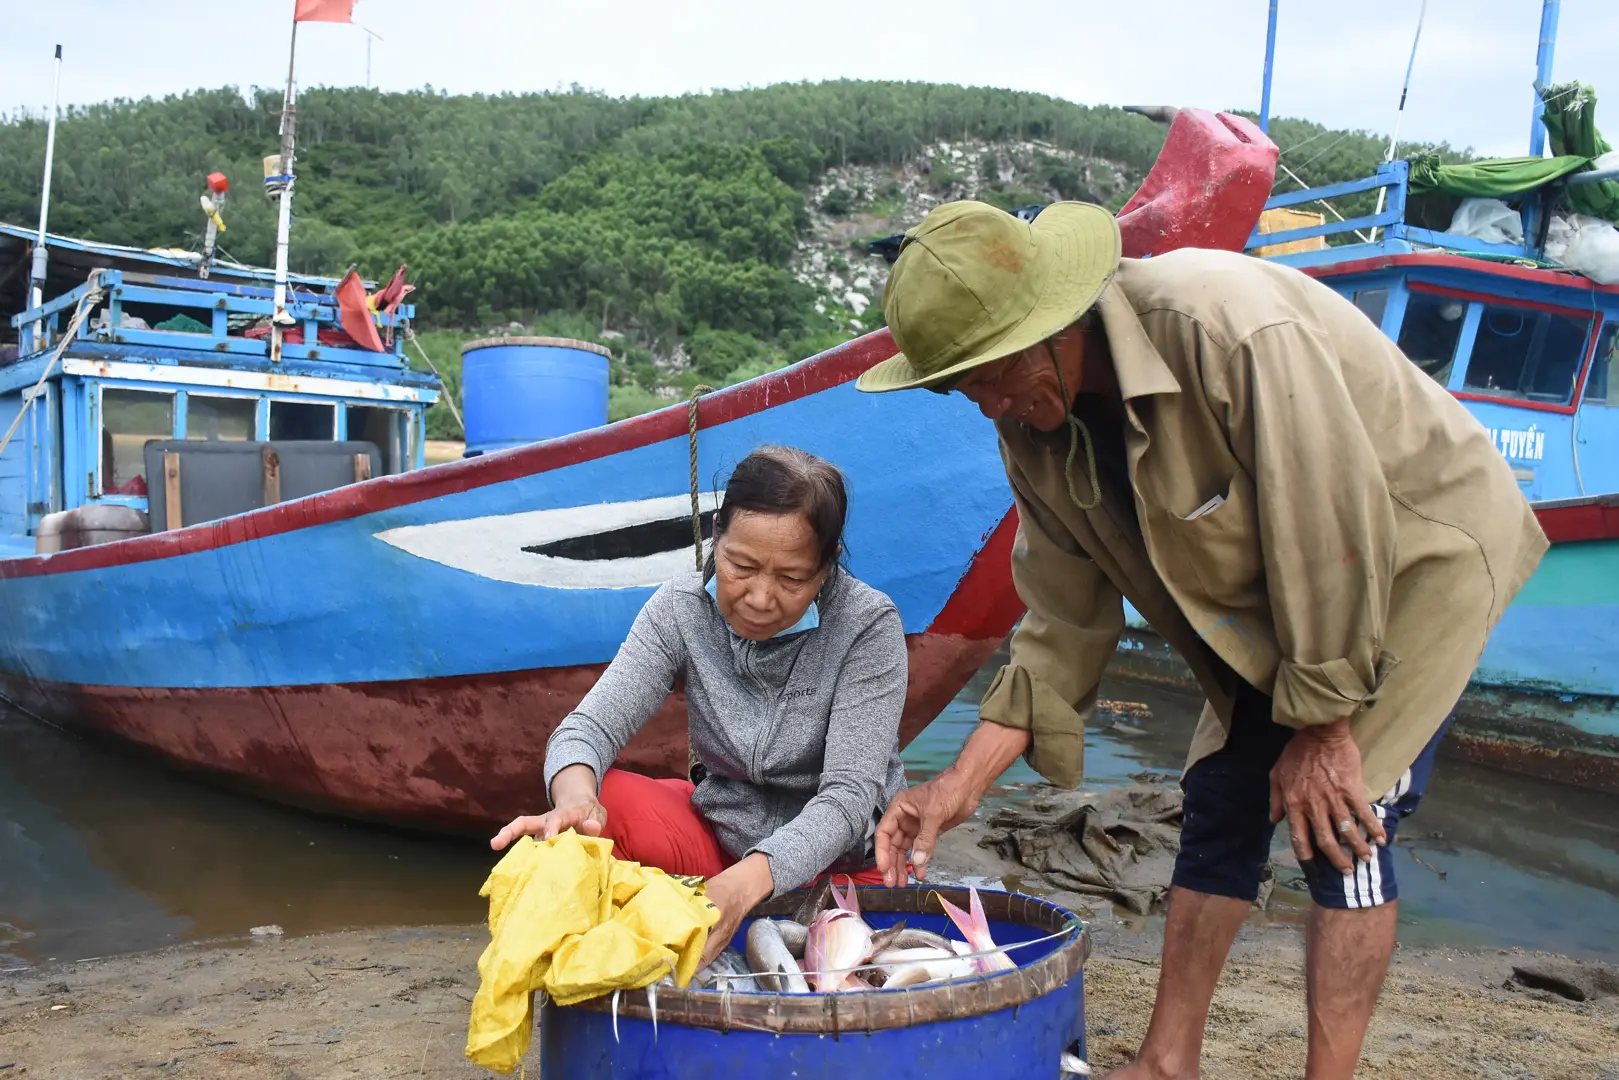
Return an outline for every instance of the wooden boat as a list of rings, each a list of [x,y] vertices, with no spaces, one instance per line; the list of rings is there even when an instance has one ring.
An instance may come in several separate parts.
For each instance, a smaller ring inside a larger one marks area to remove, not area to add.
[[[692,437],[686,405],[525,446],[423,468],[423,411],[437,397],[435,382],[406,368],[398,335],[379,353],[343,340],[333,280],[294,280],[290,309],[304,328],[303,343],[273,347],[239,326],[275,312],[269,272],[218,264],[204,281],[187,258],[52,238],[53,300],[13,315],[21,358],[0,368],[0,426],[22,415],[17,438],[0,455],[0,695],[50,722],[120,738],[174,762],[291,803],[422,828],[479,828],[538,806],[544,741],[609,661],[653,587],[693,562],[692,499],[711,512],[730,466],[763,441],[792,444],[832,459],[849,477],[848,566],[897,603],[909,642],[911,675],[901,738],[914,738],[1002,641],[1022,611],[1009,575],[1012,503],[990,425],[965,400],[873,399],[854,390],[853,378],[893,349],[886,330],[699,400]],[[1131,254],[1188,244],[1240,246],[1270,188],[1276,147],[1243,119],[1186,109],[1171,131],[1157,166],[1120,219]],[[679,687],[619,760],[651,775],[683,774],[688,750]],[[67,321],[94,286],[107,319],[70,332]],[[20,254],[30,233],[5,227],[0,240]],[[404,304],[381,327],[402,327],[415,313]],[[293,459],[309,466],[295,484]]]

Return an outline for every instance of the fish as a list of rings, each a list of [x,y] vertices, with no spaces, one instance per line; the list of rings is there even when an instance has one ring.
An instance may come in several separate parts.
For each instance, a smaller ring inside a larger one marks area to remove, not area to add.
[[[752,989],[754,974],[750,969],[744,956],[734,948],[728,947],[720,953],[718,957],[694,976],[691,985],[701,989],[723,990],[735,983],[737,989]]]
[[[1066,1075],[1089,1076],[1091,1072],[1089,1065],[1072,1052],[1064,1051],[1060,1054],[1059,1063],[1060,1074]]]
[[[918,928],[908,928],[902,920],[885,930],[874,934],[874,952],[887,948],[901,948],[934,947],[948,950],[951,946],[949,940],[937,934]],[[790,954],[796,959],[803,959],[807,936],[807,927],[790,920],[776,920],[772,923],[780,935]]]
[[[805,951],[806,976],[818,993],[862,988],[866,981],[853,978],[853,973],[846,970],[861,966],[871,955],[872,930],[857,913],[842,907],[822,911],[809,926]]]
[[[773,924],[783,941],[789,952],[794,958],[801,959],[804,955],[808,929],[806,924],[801,924],[794,920],[774,920]]]
[[[807,928],[826,905],[832,886],[831,877],[827,876],[820,880],[805,898],[793,915],[793,921]]]
[[[876,953],[872,961],[884,977],[886,988],[896,988],[934,981],[943,981],[971,976],[977,969],[973,961],[960,958],[952,948],[915,947],[911,948],[892,948]]]
[[[924,929],[905,927],[888,944],[891,949],[925,948],[934,948],[947,951],[951,950],[954,943],[940,935]]]
[[[976,887],[971,887],[970,892],[970,915],[940,896],[940,903],[975,952],[988,954],[973,958],[978,970],[985,974],[1014,970],[1017,965],[1003,952],[992,951],[998,948],[991,935]]]
[[[749,926],[746,937],[746,959],[752,971],[759,976],[758,984],[762,989],[774,992],[809,993],[810,989],[801,969],[789,951],[775,922],[758,918]]]

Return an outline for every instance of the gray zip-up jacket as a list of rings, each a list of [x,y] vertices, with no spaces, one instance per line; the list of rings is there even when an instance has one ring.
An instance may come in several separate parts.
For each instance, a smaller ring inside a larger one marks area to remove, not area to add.
[[[770,858],[776,896],[803,885],[830,868],[849,872],[872,864],[875,829],[888,802],[907,785],[898,749],[898,729],[907,686],[907,657],[902,622],[890,598],[837,568],[817,599],[819,625],[759,643],[733,633],[695,570],[660,586],[639,613],[614,661],[548,741],[544,772],[547,793],[557,772],[572,764],[588,764],[600,778],[625,745],[663,702],[678,676],[683,676],[692,749],[704,772],[691,801],[728,852],[739,859],[759,850]]]

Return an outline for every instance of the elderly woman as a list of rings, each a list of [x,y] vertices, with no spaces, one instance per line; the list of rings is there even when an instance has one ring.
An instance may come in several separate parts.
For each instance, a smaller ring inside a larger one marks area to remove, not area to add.
[[[714,542],[704,571],[683,574],[659,588],[641,610],[615,660],[548,741],[545,774],[552,811],[511,821],[490,843],[499,851],[524,834],[546,839],[568,828],[613,839],[616,855],[670,872],[707,877],[706,895],[721,911],[704,962],[718,954],[754,905],[832,872],[877,884],[873,836],[890,800],[905,787],[897,734],[908,679],[902,622],[891,600],[838,565],[847,501],[842,475],[832,464],[796,449],[766,446],[737,464],[714,520]],[[627,742],[663,702],[677,677],[684,678],[695,781],[650,778],[609,767]]]

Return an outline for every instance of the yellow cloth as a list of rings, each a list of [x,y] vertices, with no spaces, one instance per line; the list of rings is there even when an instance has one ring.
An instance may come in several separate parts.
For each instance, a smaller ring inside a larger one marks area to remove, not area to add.
[[[488,899],[491,941],[479,960],[480,985],[472,1004],[466,1054],[475,1064],[510,1074],[527,1051],[531,1037],[533,993],[540,990],[562,1006],[621,989],[641,989],[672,972],[678,986],[685,987],[695,973],[718,911],[703,895],[702,879],[668,875],[658,869],[611,858],[612,841],[567,831],[546,842],[523,836],[494,867],[479,893]]]

